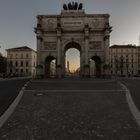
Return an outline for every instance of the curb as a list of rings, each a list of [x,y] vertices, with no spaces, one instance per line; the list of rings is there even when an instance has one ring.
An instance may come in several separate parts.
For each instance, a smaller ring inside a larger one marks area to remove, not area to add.
[[[120,82],[118,82],[122,88],[126,91],[126,99],[131,112],[134,117],[136,121],[140,128],[140,113],[135,104],[132,98],[129,90],[125,85]]]
[[[0,128],[1,128],[10,116],[13,112],[20,101],[23,95],[25,88],[27,85],[28,83],[29,85],[30,79],[22,88],[19,93],[18,95],[12,103],[8,108],[3,114],[0,118]]]

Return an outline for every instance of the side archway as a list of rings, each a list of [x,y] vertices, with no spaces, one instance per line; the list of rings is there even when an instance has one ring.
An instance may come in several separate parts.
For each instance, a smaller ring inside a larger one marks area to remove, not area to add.
[[[45,60],[45,76],[46,78],[55,77],[56,75],[56,58],[52,56],[47,56]]]
[[[90,65],[89,63],[90,67],[90,77],[94,76],[97,77],[101,77],[101,60],[99,56],[92,56],[89,61]]]

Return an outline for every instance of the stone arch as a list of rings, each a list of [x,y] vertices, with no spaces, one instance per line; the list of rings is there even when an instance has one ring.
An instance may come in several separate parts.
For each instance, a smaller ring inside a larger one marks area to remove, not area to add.
[[[56,63],[53,62],[52,64],[53,59],[54,60],[56,61],[56,58],[52,55],[50,55],[46,57],[45,62],[45,77],[48,78],[52,76],[55,76],[56,74]]]
[[[65,44],[63,50],[63,56],[64,54],[63,63],[63,68],[64,74],[66,72],[65,65],[66,55],[65,55],[67,50],[68,50],[72,48],[73,48],[77,49],[80,53],[80,68],[81,66],[81,54],[82,48],[80,44],[74,41],[70,41],[66,43]],[[79,73],[80,73],[80,72],[79,71]]]
[[[92,67],[96,70],[94,72],[96,73],[94,75],[97,77],[101,77],[101,58],[99,56],[95,56],[95,55],[91,57],[90,56],[89,63],[91,63],[92,59],[95,63],[95,66],[94,64],[95,67]],[[92,68],[90,66],[90,72]],[[91,71],[90,74],[91,76]]]
[[[79,50],[81,53],[81,46],[79,45],[80,44],[74,41],[72,41],[68,43],[64,46],[64,54],[68,49],[73,48],[75,48]]]

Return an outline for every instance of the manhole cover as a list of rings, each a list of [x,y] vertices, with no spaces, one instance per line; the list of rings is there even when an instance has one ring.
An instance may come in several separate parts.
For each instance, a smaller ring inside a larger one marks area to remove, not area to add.
[[[41,92],[39,93],[40,92],[36,93],[35,92],[35,96],[44,96],[46,94]]]

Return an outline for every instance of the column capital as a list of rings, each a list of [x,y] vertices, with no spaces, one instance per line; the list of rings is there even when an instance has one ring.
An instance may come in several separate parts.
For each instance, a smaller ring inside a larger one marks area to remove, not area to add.
[[[110,37],[110,35],[106,35],[105,37],[104,35],[104,41],[108,40]]]
[[[36,36],[37,40],[38,40],[42,42],[43,40],[44,39],[40,36]]]

